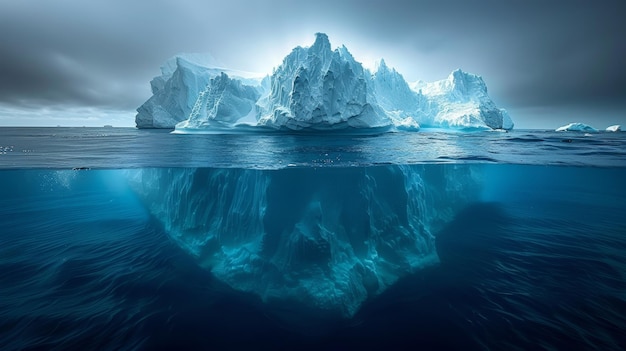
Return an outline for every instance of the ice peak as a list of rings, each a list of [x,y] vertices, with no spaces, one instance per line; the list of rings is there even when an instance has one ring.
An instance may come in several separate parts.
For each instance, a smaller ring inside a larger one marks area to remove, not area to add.
[[[380,59],[382,60],[376,62],[376,70],[373,75],[373,79],[378,80],[390,80],[396,83],[391,83],[397,86],[398,85],[409,88],[403,76],[398,72],[397,72],[395,68],[389,67],[386,63],[384,59]]]
[[[167,60],[161,67],[161,71],[163,75],[172,75],[176,69],[180,66],[192,66],[215,67],[220,67],[225,66],[217,60],[214,57],[207,53],[180,53]]]
[[[260,104],[258,124],[279,129],[304,130],[327,130],[363,128],[392,128],[392,122],[377,104],[373,95],[368,93],[369,74],[364,71],[361,64],[356,61],[344,46],[332,51],[327,34],[317,32],[315,42],[312,46],[293,52],[284,59],[283,64],[276,69],[270,78],[271,86],[269,93]]]
[[[456,81],[473,79],[480,78],[474,74],[468,73],[459,68],[450,73],[449,78],[452,81]]]
[[[396,72],[395,69],[391,68],[388,66],[383,58],[381,58],[380,61],[377,61],[375,66],[377,75],[378,74],[386,74]]]
[[[343,45],[336,50],[340,55],[342,57],[350,61],[355,61],[355,59],[354,58],[345,45]]]
[[[389,69],[385,62],[384,58],[381,58],[379,62],[378,61],[377,69],[380,70],[387,70]]]
[[[328,37],[325,33],[317,32],[315,35],[316,38],[314,44],[310,48],[316,51],[331,51],[331,45]]]
[[[483,80],[482,77],[474,74],[468,73],[460,69],[456,69],[449,75],[448,80],[454,90],[463,95],[473,95],[479,93],[487,94],[487,89],[486,85]]]

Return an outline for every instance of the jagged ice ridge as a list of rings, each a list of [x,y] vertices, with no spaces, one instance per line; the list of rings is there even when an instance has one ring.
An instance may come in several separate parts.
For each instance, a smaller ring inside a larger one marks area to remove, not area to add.
[[[137,109],[136,124],[138,128],[175,128],[179,132],[194,132],[210,130],[232,130],[242,126],[254,126],[261,129],[308,131],[359,130],[417,130],[421,127],[431,127],[465,129],[512,129],[514,124],[506,111],[497,107],[488,95],[486,85],[480,76],[456,70],[446,79],[432,83],[418,82],[410,84],[394,69],[381,60],[375,72],[371,73],[356,61],[345,46],[332,50],[327,34],[317,33],[315,43],[309,47],[296,47],[270,75],[263,77],[244,72],[216,67],[210,61],[207,65],[191,55],[181,55],[169,60],[162,69],[162,75],[151,81],[153,96]]]

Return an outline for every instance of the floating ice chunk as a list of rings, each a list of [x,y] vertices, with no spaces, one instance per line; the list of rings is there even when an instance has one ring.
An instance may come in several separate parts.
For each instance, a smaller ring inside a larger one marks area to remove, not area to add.
[[[606,131],[611,132],[617,132],[621,131],[621,126],[619,125],[613,125],[606,128]]]
[[[420,125],[411,117],[407,117],[397,122],[396,123],[396,127],[398,130],[411,131],[417,131],[420,129]]]
[[[554,131],[569,131],[588,132],[597,132],[598,130],[586,124],[582,123],[571,123],[564,126],[559,127]]]

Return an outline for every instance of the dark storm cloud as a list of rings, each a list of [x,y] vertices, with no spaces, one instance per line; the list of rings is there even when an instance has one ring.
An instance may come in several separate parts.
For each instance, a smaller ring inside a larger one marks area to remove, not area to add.
[[[623,61],[626,56],[626,47],[621,33],[626,33],[626,22],[621,19],[626,7],[622,1],[603,1],[592,4],[586,1],[449,1],[407,2],[402,6],[395,6],[384,12],[371,11],[364,21],[381,24],[369,29],[369,34],[380,40],[388,40],[405,47],[406,60],[423,55],[429,65],[414,68],[423,75],[428,75],[428,70],[444,67],[448,70],[458,67],[484,76],[492,92],[502,97],[507,103],[519,105],[571,104],[602,101],[615,104],[623,102],[626,97],[621,86],[626,78],[626,71]]]
[[[87,5],[70,1],[50,3],[33,1],[9,5],[3,3],[0,7],[0,58],[0,99],[6,102],[21,103],[72,103],[90,105],[124,105],[138,95],[135,91],[138,79],[144,79],[148,70],[145,62],[151,63],[151,56],[159,56],[158,48],[152,47],[143,48],[140,36],[147,31],[128,18],[122,17],[125,9],[120,8],[118,12],[94,2]]]
[[[626,29],[622,16],[625,6],[621,0],[589,1],[526,1],[464,0],[424,1],[322,0],[306,2],[292,1],[219,1],[163,0],[147,2],[117,1],[27,1],[5,0],[0,5],[0,103],[17,105],[62,105],[99,106],[132,110],[149,97],[149,82],[165,59],[179,52],[209,52],[232,67],[253,70],[278,63],[294,44],[307,44],[316,31],[327,31],[334,46],[344,43],[355,53],[385,58],[409,79],[443,79],[452,69],[461,68],[484,77],[496,102],[504,106],[521,107],[601,103],[624,107],[625,96],[621,87],[626,77],[623,60],[626,55],[622,34]]]

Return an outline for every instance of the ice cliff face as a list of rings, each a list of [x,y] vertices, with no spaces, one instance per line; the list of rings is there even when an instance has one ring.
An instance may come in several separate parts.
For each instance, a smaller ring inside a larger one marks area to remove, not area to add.
[[[473,128],[512,129],[514,125],[508,113],[503,109],[498,108],[488,95],[486,85],[481,77],[461,70],[454,70],[447,79],[430,83],[418,82],[413,85],[414,89],[423,95],[426,105],[422,105],[422,110],[424,114],[420,116],[419,122],[425,126],[459,128]]]
[[[350,317],[356,313],[364,301],[381,293],[400,278],[439,261],[433,236],[464,206],[479,197],[478,174],[469,165],[416,165],[408,166],[391,165],[378,167],[322,168],[290,168],[271,170],[197,168],[152,168],[129,171],[132,184],[154,216],[162,222],[169,236],[217,278],[235,289],[258,295],[265,303],[292,304],[294,309],[310,310],[335,316]]]
[[[207,62],[192,55],[181,55],[168,60],[161,69],[162,75],[154,78],[151,82],[153,96],[137,109],[136,124],[138,128],[174,128],[177,123],[189,119],[194,106],[199,105],[198,100],[204,98],[212,78],[218,77],[223,73],[227,73],[238,78],[243,83],[250,85],[260,85],[260,80],[252,75],[237,71],[215,67],[207,67]],[[227,107],[221,103],[221,109],[230,108],[240,111],[244,111],[245,107],[233,106]],[[235,99],[230,101],[231,105],[241,102]]]
[[[171,128],[180,121],[189,117],[189,114],[197,99],[199,92],[203,90],[209,81],[212,74],[211,70],[188,61],[182,58],[176,58],[165,64],[162,70],[162,75],[153,79],[151,85],[153,96],[137,109],[136,124],[138,128]]]
[[[213,128],[233,128],[241,124],[251,125],[279,130],[308,130],[313,131],[387,129],[419,130],[420,126],[446,128],[513,129],[513,123],[506,111],[497,107],[487,94],[487,88],[481,77],[456,69],[446,80],[430,83],[419,82],[409,85],[401,75],[382,61],[374,73],[364,69],[343,46],[332,51],[327,35],[319,32],[312,47],[296,47],[272,73],[263,80],[250,78],[231,70],[203,66],[182,58],[171,61],[163,70],[163,74],[152,81],[153,96],[137,110],[136,124],[140,128],[176,128],[179,132],[209,130]]]
[[[388,67],[383,59],[381,60],[375,73],[371,75],[370,82],[375,96],[379,105],[394,122],[395,125],[403,129],[419,129],[419,123],[415,120],[422,120],[426,113],[423,110],[428,108],[428,104],[423,95],[412,90],[401,74],[394,69]]]
[[[258,89],[254,87],[242,84],[240,80],[229,78],[226,73],[222,72],[218,76],[211,78],[205,89],[200,92],[196,101],[192,109],[188,119],[177,124],[177,128],[194,128],[198,129],[203,128],[226,126],[231,126],[248,116],[252,114],[251,118],[254,122],[256,113],[256,102],[260,95]]]

